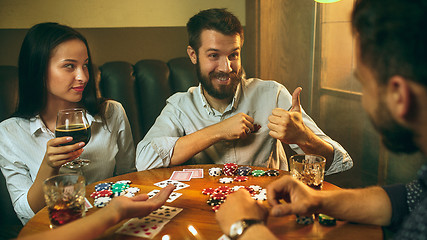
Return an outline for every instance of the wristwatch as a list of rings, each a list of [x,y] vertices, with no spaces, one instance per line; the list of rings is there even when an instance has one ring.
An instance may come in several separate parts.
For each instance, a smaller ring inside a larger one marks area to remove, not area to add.
[[[233,240],[237,239],[244,233],[246,229],[252,225],[257,224],[264,224],[263,220],[255,219],[243,219],[237,221],[231,225],[230,230],[229,238]]]

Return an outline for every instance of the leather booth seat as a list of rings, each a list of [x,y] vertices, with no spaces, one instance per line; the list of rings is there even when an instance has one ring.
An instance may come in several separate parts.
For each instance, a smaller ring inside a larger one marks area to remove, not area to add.
[[[164,107],[166,103],[166,99],[174,93],[180,91],[186,91],[189,87],[198,85],[197,77],[194,65],[191,62],[188,57],[173,58],[167,62],[159,60],[141,60],[134,64],[122,61],[108,62],[99,67],[99,82],[100,95],[107,98],[116,100],[122,104],[125,109],[130,122],[135,143],[135,145],[142,139]],[[18,99],[18,70],[16,66],[0,66],[0,121],[2,121],[10,116],[15,110]],[[2,208],[0,217],[1,223],[0,233],[12,229],[20,223],[16,216],[5,184],[5,179],[1,173],[0,180],[0,200]],[[12,234],[3,238],[17,237]]]

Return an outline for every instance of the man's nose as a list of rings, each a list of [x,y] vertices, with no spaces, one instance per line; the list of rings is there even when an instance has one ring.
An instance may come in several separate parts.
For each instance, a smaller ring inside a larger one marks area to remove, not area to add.
[[[225,57],[221,59],[218,69],[219,71],[227,73],[232,72],[231,61],[226,57]]]

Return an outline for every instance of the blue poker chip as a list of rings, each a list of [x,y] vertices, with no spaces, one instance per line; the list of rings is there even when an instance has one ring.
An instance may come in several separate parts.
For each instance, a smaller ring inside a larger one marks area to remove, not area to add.
[[[110,190],[111,190],[111,184],[109,183],[100,183],[95,186],[95,191]]]

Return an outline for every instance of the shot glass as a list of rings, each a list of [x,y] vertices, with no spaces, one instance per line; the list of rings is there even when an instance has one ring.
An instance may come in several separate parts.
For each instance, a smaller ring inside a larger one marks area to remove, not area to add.
[[[302,154],[300,155],[294,155],[290,157],[290,173],[292,177],[304,183],[310,187],[314,189],[321,190],[323,185],[324,176],[326,161],[324,157],[318,155],[306,154]]]
[[[49,214],[50,224],[50,228],[54,228],[81,218],[85,215],[85,180],[83,176],[78,174],[63,174],[51,177],[45,180],[43,186],[45,199]]]

